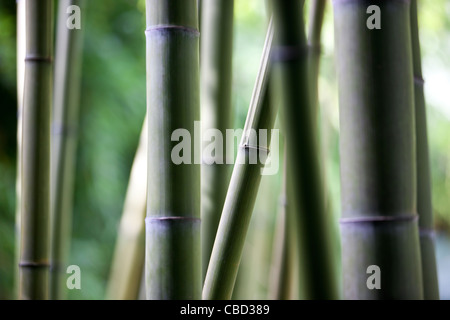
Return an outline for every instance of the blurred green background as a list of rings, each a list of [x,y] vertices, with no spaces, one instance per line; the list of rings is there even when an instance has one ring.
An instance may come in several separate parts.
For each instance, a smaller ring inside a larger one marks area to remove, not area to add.
[[[81,111],[74,202],[73,235],[69,264],[79,265],[81,269],[81,290],[70,290],[69,299],[103,299],[130,171],[146,109],[145,58],[145,30],[144,0],[87,0],[82,19],[82,26],[85,30],[81,94]],[[420,0],[419,19],[428,114],[429,138],[433,185],[433,203],[437,235],[436,239],[441,299],[450,299],[450,102],[450,0],[424,1]],[[16,1],[0,1],[0,244],[0,299],[14,299],[15,205],[17,106],[16,81]],[[235,129],[243,127],[264,41],[267,20],[263,0],[235,0],[235,28],[233,74],[233,108]],[[333,16],[330,2],[326,14],[323,35],[323,52],[319,84],[321,111],[323,152],[326,159],[327,176],[336,228],[340,213],[339,156],[339,116],[333,52]]]

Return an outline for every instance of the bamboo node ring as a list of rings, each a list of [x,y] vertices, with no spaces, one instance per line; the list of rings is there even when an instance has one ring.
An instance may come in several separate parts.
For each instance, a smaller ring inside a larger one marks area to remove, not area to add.
[[[50,267],[50,265],[48,261],[42,261],[38,262],[30,261],[22,261],[20,262],[19,263],[19,267],[24,268],[46,268]]]
[[[158,31],[167,30],[167,31],[171,30],[184,32],[192,35],[197,37],[201,35],[198,29],[190,27],[177,25],[172,25],[168,24],[166,25],[160,24],[162,25],[157,25],[149,27],[146,28],[145,33],[145,34],[149,33],[153,31]]]
[[[346,218],[342,218],[339,220],[341,224],[358,223],[373,223],[394,222],[401,222],[414,221],[418,220],[418,215],[416,214],[410,214],[408,215],[404,214],[406,215],[390,216],[370,216],[362,217]]]
[[[27,55],[24,60],[24,61],[39,62],[48,63],[52,63],[53,60],[51,56],[47,56],[33,55]]]

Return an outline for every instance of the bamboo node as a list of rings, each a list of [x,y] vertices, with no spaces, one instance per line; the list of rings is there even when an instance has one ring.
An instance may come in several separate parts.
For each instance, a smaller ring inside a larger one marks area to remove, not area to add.
[[[407,214],[409,215],[404,214],[406,215],[390,216],[370,216],[362,217],[346,218],[342,218],[339,220],[340,224],[357,223],[373,223],[394,222],[401,222],[414,221],[418,220],[418,215],[416,214]]]
[[[19,263],[19,267],[24,268],[48,268],[50,267],[50,263],[47,261],[41,261],[37,262],[33,261],[20,261]]]
[[[247,150],[253,150],[262,151],[268,154],[270,153],[270,149],[265,147],[259,146],[253,146],[246,143],[245,143],[241,145],[240,144],[240,148]]]
[[[146,28],[145,33],[146,34],[155,31],[167,30],[167,31],[171,30],[184,32],[192,35],[198,37],[200,36],[200,33],[198,29],[185,26],[176,25],[172,25],[168,24],[169,25],[157,25],[149,27]]]
[[[418,85],[422,85],[422,87],[425,83],[425,81],[423,77],[418,75],[415,75],[414,78],[414,83]]]
[[[26,55],[24,61],[31,61],[38,62],[51,63],[53,62],[53,58],[50,56],[31,55],[30,55]]]
[[[420,237],[424,237],[435,238],[435,236],[436,234],[434,229],[430,228],[423,228],[419,227],[419,233]]]
[[[307,55],[308,51],[308,47],[306,46],[274,46],[272,49],[271,56],[271,60],[274,62],[288,62],[297,60]]]
[[[157,221],[161,221],[178,220],[187,220],[198,221],[202,220],[200,218],[192,217],[174,216],[165,216],[163,217],[147,217],[145,218],[146,222]]]

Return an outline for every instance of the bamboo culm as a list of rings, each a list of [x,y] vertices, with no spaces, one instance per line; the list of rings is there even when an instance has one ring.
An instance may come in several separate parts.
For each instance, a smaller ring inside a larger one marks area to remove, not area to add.
[[[426,107],[424,93],[424,81],[422,76],[421,55],[419,36],[417,9],[417,0],[411,0],[410,19],[413,62],[415,109],[416,156],[417,166],[417,209],[419,217],[419,230],[423,280],[424,299],[428,299],[439,300],[439,291],[434,240],[432,199],[431,196],[431,184],[428,143]]]
[[[327,0],[312,0],[310,6],[309,19],[308,35],[307,39],[309,60],[310,76],[310,89],[312,93],[312,102],[318,110],[318,80],[320,64],[321,44],[321,36],[326,4]]]
[[[416,159],[414,102],[409,1],[377,1],[381,15],[381,29],[373,30],[367,27],[367,8],[374,2],[366,0],[334,0],[334,18],[337,70],[339,89],[340,128],[341,190],[341,201],[342,209],[341,228],[344,299],[422,299],[423,292],[416,203]],[[381,276],[381,283],[377,279],[377,274]]]
[[[145,266],[147,299],[201,299],[201,268],[200,217],[200,165],[192,163],[175,164],[171,159],[172,147],[178,143],[172,140],[172,135],[176,129],[186,129],[194,138],[195,122],[200,120],[199,95],[199,41],[197,0],[146,0],[147,89],[148,139],[148,171],[146,229],[146,249]],[[200,141],[191,141],[190,146],[192,158],[200,157]]]
[[[147,198],[147,173],[147,162],[148,132],[147,128],[148,120],[146,115],[141,132],[139,144],[136,153],[131,170],[124,206],[123,212],[119,227],[116,245],[107,290],[107,299],[116,300],[134,300],[138,298],[142,280],[145,257],[145,221]]]
[[[298,273],[297,269],[295,252],[297,243],[295,229],[295,211],[292,207],[292,204],[288,202],[288,180],[289,170],[286,157],[286,146],[285,144],[282,184],[282,189],[279,202],[280,206],[276,223],[276,229],[274,239],[274,247],[272,251],[272,266],[270,274],[270,280],[268,294],[268,298],[272,300],[285,300],[296,299],[296,288],[295,273]]]
[[[217,129],[225,136],[225,130],[232,127],[231,106],[232,65],[233,31],[233,16],[234,0],[202,0],[202,23],[201,58],[201,108],[202,130],[204,132],[209,129]],[[216,153],[217,162],[211,163],[213,159],[203,159],[201,171],[201,202],[202,258],[203,278],[206,273],[206,269],[208,265],[228,186],[231,170],[226,160],[230,155]]]
[[[275,29],[275,44],[273,58],[276,77],[279,82],[282,104],[281,113],[286,134],[287,156],[287,162],[291,163],[287,189],[292,189],[288,193],[296,214],[299,267],[300,294],[307,299],[334,299],[338,297],[335,275],[329,228],[330,221],[325,208],[325,201],[322,172],[315,103],[311,90],[311,82],[308,50],[303,19],[303,1],[287,0],[273,0],[272,4],[274,13]]]
[[[67,24],[68,14],[66,9],[70,6],[75,5],[83,9],[84,0],[61,0],[59,4],[55,59],[53,114],[51,133],[51,221],[52,226],[51,247],[50,292],[50,298],[56,300],[65,299],[67,294],[66,287],[66,269],[70,250],[72,211],[76,153],[81,74],[83,29],[68,29]]]
[[[52,77],[53,1],[49,0],[37,1],[27,1],[26,8],[26,47],[22,134],[21,202],[21,229],[19,273],[20,280],[19,299],[48,299],[49,295],[50,222],[50,198],[49,194],[50,180],[50,116],[52,96]]]
[[[21,184],[22,150],[21,152],[22,144],[22,125],[23,103],[24,77],[25,71],[26,39],[26,0],[18,0],[17,3],[17,93],[18,109],[17,113],[18,117],[17,122],[17,157],[16,192],[16,199],[15,226],[16,234],[15,261],[15,265],[19,265],[20,257],[20,239],[21,235],[20,231],[21,209]],[[19,268],[15,268],[14,283],[15,296],[17,296],[19,291]]]
[[[227,193],[206,276],[203,288],[202,297],[209,300],[220,299],[231,299],[243,248],[261,177],[261,169],[265,166],[260,154],[268,152],[271,130],[274,124],[275,114],[270,102],[268,86],[270,75],[270,67],[269,58],[271,50],[273,35],[272,23],[270,22],[259,71],[254,89],[246,122],[244,128],[243,134]],[[266,142],[256,136],[257,142],[247,134],[253,128],[258,134],[260,128],[268,131]],[[259,153],[261,159],[251,164],[249,160]]]

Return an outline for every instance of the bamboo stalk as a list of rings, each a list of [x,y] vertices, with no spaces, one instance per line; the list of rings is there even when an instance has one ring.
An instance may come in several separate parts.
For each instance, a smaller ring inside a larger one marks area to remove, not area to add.
[[[312,93],[312,102],[318,110],[318,80],[320,65],[321,43],[321,35],[324,16],[326,4],[327,0],[313,0],[310,5],[309,18],[308,35],[307,39],[309,56],[310,80],[310,89]]]
[[[416,202],[416,179],[414,102],[409,1],[377,1],[381,15],[381,29],[372,30],[366,27],[368,16],[367,9],[374,1],[334,0],[334,14],[340,113],[341,193],[342,209],[341,225],[344,299],[421,299],[423,295]],[[378,266],[381,278],[380,289],[369,288],[368,281],[375,285],[378,280],[367,279],[378,271],[367,271],[370,265]]]
[[[240,145],[224,205],[205,280],[202,295],[203,299],[227,299],[231,298],[245,240],[261,177],[261,170],[264,166],[264,160],[249,162],[258,153],[267,152],[270,141],[270,132],[273,127],[275,115],[270,103],[268,86],[270,65],[269,60],[273,35],[273,27],[270,23],[265,43],[259,71],[254,89],[246,122],[244,128],[244,133]],[[269,131],[266,145],[259,137],[259,129],[265,129]],[[256,130],[258,136],[257,144],[249,135],[251,129]]]
[[[21,182],[22,152],[21,150],[22,146],[22,125],[23,103],[24,80],[25,72],[26,39],[26,0],[18,0],[17,3],[17,95],[18,102],[17,119],[17,144],[16,187],[16,209],[15,224],[16,236],[15,259],[16,265],[19,265],[20,257],[20,240],[21,234],[20,232],[21,226],[20,222],[21,218]],[[15,268],[15,283],[14,288],[15,292],[14,296],[17,296],[19,289],[19,268]]]
[[[279,0],[272,2],[276,29],[277,47],[274,47],[274,58],[280,81],[280,90],[283,102],[282,112],[286,134],[288,163],[292,163],[290,176],[294,205],[296,209],[297,219],[298,246],[301,272],[300,277],[302,292],[307,299],[333,299],[337,297],[336,281],[333,270],[334,266],[331,249],[331,240],[328,230],[328,219],[325,206],[322,171],[318,134],[315,103],[310,88],[310,73],[308,65],[309,59],[303,19],[303,1]]]
[[[411,0],[411,31],[414,83],[415,111],[416,149],[417,173],[417,209],[419,216],[419,229],[422,267],[424,299],[439,299],[439,291],[436,261],[434,243],[433,216],[431,192],[431,184],[427,130],[427,124],[426,107],[424,93],[424,82],[422,74],[421,57],[419,34],[417,10],[417,0]]]
[[[66,270],[70,249],[73,194],[75,171],[75,163],[76,157],[80,86],[81,79],[82,41],[83,28],[79,29],[68,29],[67,24],[68,15],[67,8],[73,4],[83,9],[84,0],[61,0],[59,4],[55,59],[54,88],[54,102],[51,138],[52,147],[51,154],[51,211],[52,227],[50,285],[50,298],[56,300],[65,299],[67,294],[66,285]]]
[[[280,171],[272,175],[266,175],[262,176],[257,193],[253,210],[246,237],[238,272],[233,291],[231,300],[239,300],[244,299],[259,300],[268,298],[269,282],[271,267],[271,262],[275,232],[275,226],[276,214],[278,210],[280,182]],[[273,144],[270,149],[277,148]]]
[[[295,246],[296,242],[295,235],[295,211],[292,207],[292,203],[288,202],[288,171],[286,155],[286,146],[285,144],[282,189],[280,197],[280,206],[277,219],[274,240],[272,259],[272,266],[270,272],[269,293],[268,298],[272,300],[288,300],[294,298],[295,281],[293,281],[296,272],[295,257]]]
[[[147,299],[199,299],[201,295],[201,254],[200,231],[200,166],[195,163],[195,158],[200,156],[200,141],[195,140],[195,121],[199,121],[199,39],[197,9],[197,0],[146,0],[147,26],[146,32],[147,44],[147,103],[148,125],[148,181],[146,231],[146,283]],[[175,144],[171,139],[173,131],[181,128],[186,129],[192,138],[189,149],[195,164],[182,163],[177,166],[171,159],[172,148]]]
[[[140,289],[145,258],[145,226],[144,222],[146,213],[147,178],[147,157],[148,135],[147,125],[148,120],[146,115],[142,129],[138,148],[132,166],[125,201],[122,217],[120,223],[108,286],[106,295],[108,299],[117,300],[137,300]]]
[[[232,60],[233,36],[233,18],[234,0],[203,0],[202,5],[202,23],[203,27],[201,45],[201,115],[203,132],[209,129],[217,129],[225,136],[226,129],[232,128],[231,109]],[[201,183],[202,253],[203,278],[205,276],[222,210],[230,176],[230,165],[226,165],[226,159],[230,156],[225,153],[215,155],[215,159],[204,159],[201,169]],[[210,162],[216,160],[215,164]]]
[[[50,243],[50,210],[49,206],[50,164],[50,115],[52,95],[52,67],[53,1],[49,0],[38,1],[34,0],[28,0],[26,8],[27,23],[26,38],[25,76],[23,108],[22,149],[21,212],[21,235],[20,272],[20,287],[19,298],[24,299],[48,299],[48,292]]]

